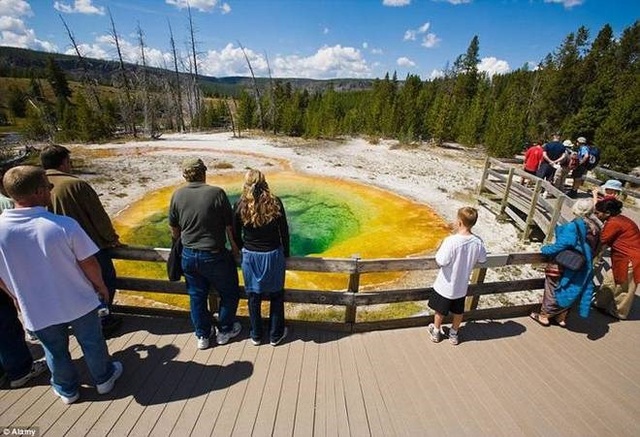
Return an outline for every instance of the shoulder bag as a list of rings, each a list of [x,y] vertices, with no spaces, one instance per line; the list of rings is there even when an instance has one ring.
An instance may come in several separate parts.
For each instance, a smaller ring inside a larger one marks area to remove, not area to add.
[[[172,243],[171,248],[167,262],[167,274],[169,281],[179,281],[183,275],[183,272],[181,264],[182,260],[182,252],[183,246],[180,238],[176,239],[172,239]]]
[[[582,253],[575,249],[565,249],[557,254],[554,259],[555,262],[561,266],[567,269],[575,271],[582,269],[585,263],[585,257]],[[580,247],[584,247],[583,239],[578,224],[574,222],[578,238],[578,242]]]

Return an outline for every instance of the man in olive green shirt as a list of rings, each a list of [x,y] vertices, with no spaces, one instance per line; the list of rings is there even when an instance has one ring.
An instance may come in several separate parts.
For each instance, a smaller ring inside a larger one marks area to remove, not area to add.
[[[48,179],[53,185],[51,192],[51,211],[56,214],[68,216],[74,218],[100,250],[95,255],[99,262],[101,267],[103,279],[109,290],[109,306],[113,301],[116,289],[115,285],[116,275],[115,268],[109,252],[110,248],[122,246],[109,217],[100,201],[98,195],[88,183],[75,175],[71,174],[72,168],[70,152],[67,148],[57,145],[51,145],[46,147],[41,151],[40,158]],[[108,336],[116,330],[121,323],[121,319],[111,315],[102,318],[104,335]]]

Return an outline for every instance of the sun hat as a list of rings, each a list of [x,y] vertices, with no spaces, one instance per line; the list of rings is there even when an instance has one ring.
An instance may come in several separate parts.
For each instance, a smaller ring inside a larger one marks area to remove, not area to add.
[[[566,147],[571,147],[573,146],[573,142],[569,139],[567,139],[563,141],[563,145]]]
[[[578,137],[577,140],[578,143],[585,144],[587,143],[587,141],[585,137]]]
[[[182,163],[182,171],[199,170],[207,170],[207,168],[204,163],[200,158],[186,158]]]
[[[622,191],[622,182],[619,181],[614,179],[610,179],[605,182],[606,183],[601,186],[602,191],[608,189],[618,191]]]
[[[592,199],[581,199],[576,201],[572,207],[572,211],[575,216],[580,217],[585,217],[589,216],[593,212],[594,206]]]

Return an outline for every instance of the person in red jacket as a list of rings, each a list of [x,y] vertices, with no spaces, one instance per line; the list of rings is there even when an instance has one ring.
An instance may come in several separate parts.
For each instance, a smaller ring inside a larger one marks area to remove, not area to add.
[[[524,158],[524,171],[535,176],[541,161],[543,157],[543,149],[540,141],[532,143],[525,153]],[[521,184],[525,184],[525,179],[523,176],[521,179]]]
[[[635,294],[640,292],[640,230],[637,224],[631,219],[621,214],[622,204],[619,200],[611,198],[598,202],[595,206],[595,214],[604,224],[600,237],[602,244],[611,247],[611,255],[612,275],[606,276],[600,289],[596,294],[593,305],[619,319],[626,319],[630,312]]]

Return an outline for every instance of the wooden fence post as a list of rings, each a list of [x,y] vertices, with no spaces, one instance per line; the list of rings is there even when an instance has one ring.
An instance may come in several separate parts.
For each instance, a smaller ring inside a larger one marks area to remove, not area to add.
[[[484,190],[485,183],[488,176],[488,172],[490,165],[490,159],[488,156],[485,160],[483,172],[481,180],[479,185],[477,195],[481,195]]]
[[[508,204],[508,200],[515,170],[512,166],[509,170],[507,179],[505,187],[505,192],[501,202],[499,213],[497,218],[504,218],[505,211]]]
[[[484,283],[486,276],[487,268],[481,268],[477,269],[474,269],[471,277],[470,284],[477,284]],[[475,295],[469,296],[465,299],[465,312],[476,310],[478,305],[479,299],[479,295]]]
[[[541,189],[541,179],[537,179],[532,196],[530,207],[526,219],[522,237],[522,242],[526,241],[530,235],[532,223],[534,221],[534,217],[536,210],[538,197],[539,197]]]
[[[357,293],[359,289],[359,284],[360,274],[358,271],[358,262],[360,258],[359,255],[352,255],[352,258],[355,264],[355,272],[350,274],[349,278],[348,289],[347,291],[353,293]],[[356,314],[357,306],[354,304],[350,304],[345,306],[345,323],[349,324],[354,324],[356,321]]]
[[[554,234],[555,228],[561,214],[562,209],[565,198],[564,196],[560,196],[557,200],[554,209],[544,240],[544,245],[550,242]]]

